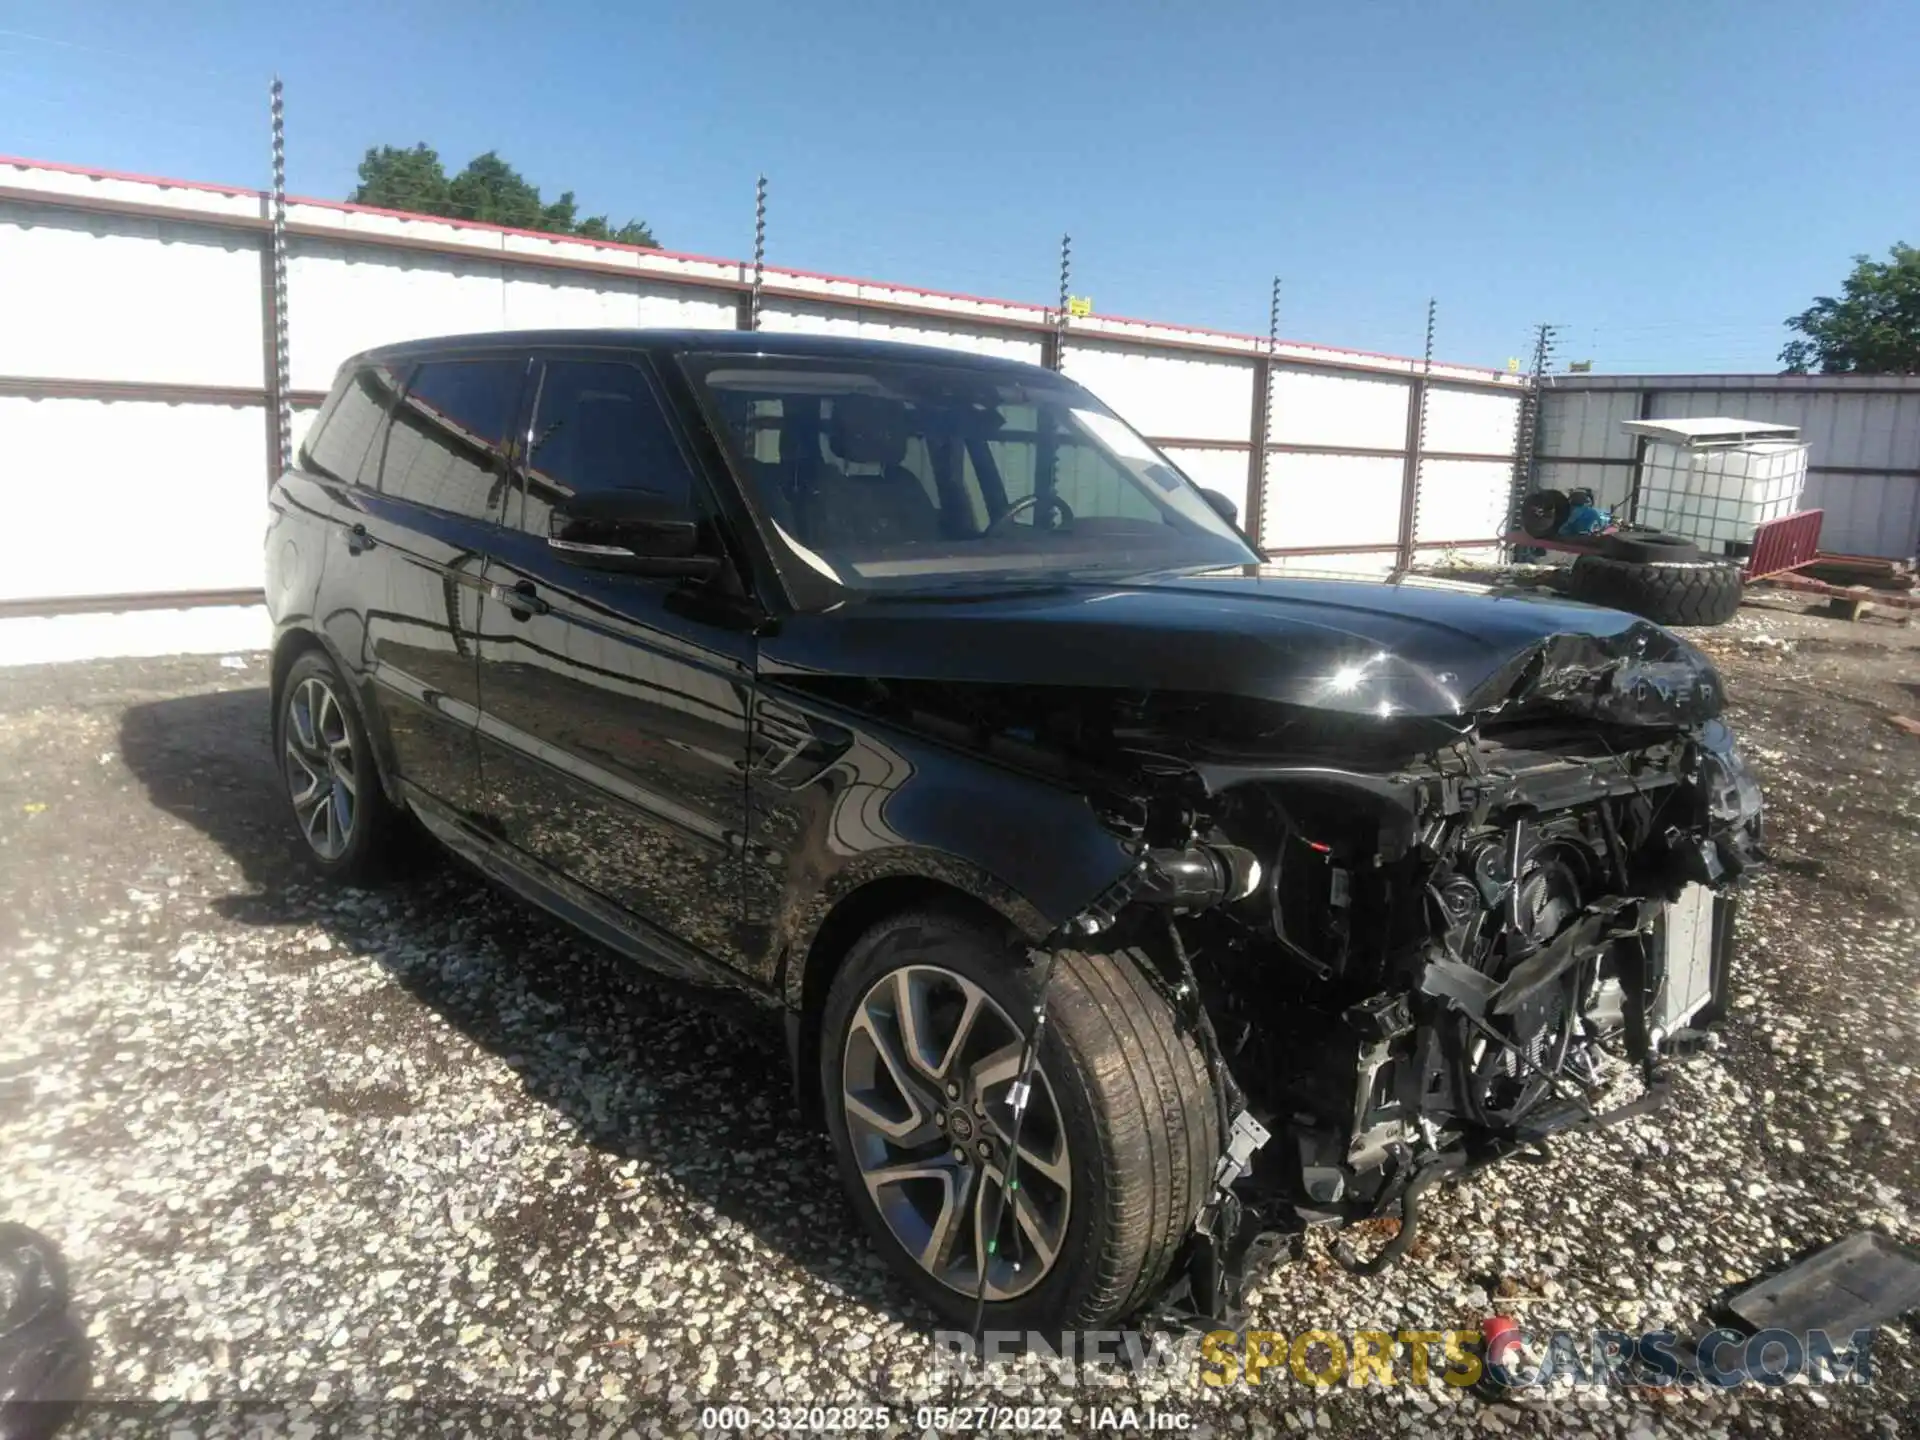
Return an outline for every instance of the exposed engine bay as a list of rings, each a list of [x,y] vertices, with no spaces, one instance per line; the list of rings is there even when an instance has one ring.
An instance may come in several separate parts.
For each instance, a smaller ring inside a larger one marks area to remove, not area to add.
[[[1660,1062],[1701,1045],[1700,1029],[1725,1003],[1737,880],[1761,857],[1760,793],[1718,718],[1686,727],[1640,727],[1547,715],[1481,724],[1412,762],[1380,771],[1317,765],[1279,767],[1265,779],[1236,775],[1191,813],[1188,844],[1161,847],[1142,818],[1143,865],[1123,903],[1088,915],[1085,927],[1151,925],[1142,909],[1159,908],[1166,942],[1199,990],[1195,1021],[1208,1030],[1231,1120],[1216,1212],[1200,1217],[1192,1302],[1204,1314],[1230,1307],[1250,1249],[1288,1229],[1400,1213],[1401,1234],[1372,1259],[1348,1262],[1369,1274],[1400,1257],[1414,1237],[1419,1193],[1432,1181],[1544,1143],[1550,1135],[1642,1114],[1665,1099]],[[1640,1100],[1606,1113],[1596,1103],[1606,1053],[1638,1065],[1647,1086]]]

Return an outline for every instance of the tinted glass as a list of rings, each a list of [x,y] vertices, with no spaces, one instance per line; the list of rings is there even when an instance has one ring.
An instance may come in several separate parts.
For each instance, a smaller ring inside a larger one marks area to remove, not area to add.
[[[692,475],[675,441],[666,416],[645,374],[633,365],[614,362],[548,361],[529,429],[525,529],[546,534],[551,506],[570,497],[614,491],[648,492],[693,518]]]
[[[497,517],[504,485],[504,453],[525,365],[524,360],[426,362],[419,367],[396,413],[386,448],[381,487],[385,493],[450,513],[477,518]]]
[[[300,461],[305,470],[335,481],[371,483],[379,462],[373,443],[392,404],[397,386],[396,372],[389,366],[360,367],[338,385],[305,440]]]
[[[797,595],[831,602],[822,585],[841,590],[976,588],[981,581],[1137,575],[1162,570],[1251,563],[1257,557],[1182,473],[1099,401],[1064,378],[1035,371],[891,361],[700,356],[686,362],[717,420],[735,466],[774,530],[783,571]]]

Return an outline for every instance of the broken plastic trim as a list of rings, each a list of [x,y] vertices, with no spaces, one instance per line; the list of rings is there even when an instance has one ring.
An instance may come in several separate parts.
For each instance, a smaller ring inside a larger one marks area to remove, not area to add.
[[[1715,719],[1725,708],[1724,684],[1709,660],[1693,646],[1657,626],[1643,622],[1611,636],[1557,634],[1508,664],[1482,684],[1462,707],[1469,711],[1495,711],[1509,707],[1548,706],[1561,713],[1634,726],[1692,726]]]

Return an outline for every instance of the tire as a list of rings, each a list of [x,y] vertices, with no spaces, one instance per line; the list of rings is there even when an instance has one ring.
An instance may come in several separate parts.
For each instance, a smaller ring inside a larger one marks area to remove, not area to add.
[[[1572,598],[1632,613],[1664,625],[1715,626],[1730,620],[1738,610],[1743,592],[1743,576],[1738,564],[1709,560],[1642,563],[1582,554],[1573,565],[1568,592]]]
[[[1598,537],[1597,548],[1603,557],[1640,563],[1692,561],[1704,558],[1694,542],[1683,537],[1650,530],[1624,530]]]
[[[1547,489],[1530,492],[1523,500],[1520,515],[1522,529],[1533,538],[1549,538],[1556,535],[1570,513],[1573,504],[1566,494],[1556,490]]]
[[[1142,955],[1062,950],[1053,961],[1039,1071],[1022,1130],[1019,1200],[1059,1225],[1052,1259],[1037,1273],[1009,1274],[1012,1226],[998,1232],[1009,1241],[987,1266],[995,1288],[984,1309],[987,1328],[1043,1331],[1097,1327],[1140,1310],[1158,1296],[1210,1186],[1219,1146],[1216,1102],[1205,1058],[1144,974]],[[907,1213],[895,1187],[871,1190],[867,1181],[893,1161],[889,1142],[877,1142],[859,1112],[892,1081],[860,1086],[861,1063],[901,986],[940,985],[947,974],[979,988],[1016,1026],[1020,1041],[1031,1026],[1038,972],[1015,937],[971,916],[935,909],[901,914],[874,927],[853,946],[832,985],[823,1011],[820,1082],[833,1147],[847,1194],[877,1248],[916,1295],[952,1325],[973,1326],[980,1266],[962,1263],[982,1248],[965,1233],[943,1278],[922,1262],[887,1215]],[[925,1105],[948,1104],[928,1139],[936,1149],[969,1127],[968,1140],[1005,1141],[1007,1132],[975,1119],[1011,1116],[997,1082],[983,1086],[984,1106],[975,1105],[970,1080],[956,1099],[935,1080]],[[949,1204],[955,1194],[970,1200],[997,1171],[969,1161],[974,1190],[921,1188],[921,1210],[940,1212],[924,1241],[916,1229],[909,1234],[920,1254],[936,1251],[941,1219],[971,1206]],[[951,1000],[912,1007],[943,1056],[990,1043],[986,1038],[957,1047],[944,1035],[939,1012],[955,1009]],[[1064,1188],[1025,1154],[1031,1149],[1071,1182]],[[899,1124],[915,1124],[911,1102],[891,1113]],[[956,1147],[950,1146],[933,1160],[950,1172]],[[951,1063],[947,1075],[971,1075],[975,1064]],[[1006,1056],[996,1037],[988,1054]]]
[[[344,883],[367,883],[388,877],[399,849],[405,822],[386,797],[368,737],[347,685],[326,652],[316,648],[303,652],[290,667],[275,705],[273,736],[275,758],[305,859],[321,876]],[[316,806],[303,804],[300,797],[320,782],[328,787]]]

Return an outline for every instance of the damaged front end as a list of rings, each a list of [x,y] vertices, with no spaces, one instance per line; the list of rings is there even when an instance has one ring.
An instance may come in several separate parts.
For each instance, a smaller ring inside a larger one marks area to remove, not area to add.
[[[1737,882],[1762,857],[1760,792],[1722,720],[1719,676],[1690,646],[1648,626],[1624,641],[1555,636],[1474,688],[1457,716],[1407,716],[1347,685],[1342,704],[1319,712],[1150,697],[1112,720],[1111,744],[1131,757],[1132,782],[1099,799],[1107,821],[1136,847],[1137,867],[1072,922],[1081,937],[1138,938],[1208,1051],[1220,1099],[1223,1148],[1215,1194],[1197,1219],[1176,1301],[1202,1316],[1231,1316],[1249,1272],[1299,1227],[1399,1215],[1400,1233],[1370,1259],[1343,1256],[1352,1269],[1373,1272],[1403,1255],[1415,1236],[1420,1194],[1437,1180],[1657,1106],[1664,1097],[1663,1061],[1694,1049],[1726,1000]],[[1643,1093],[1610,1109],[1601,1101],[1611,1056],[1639,1069]]]

